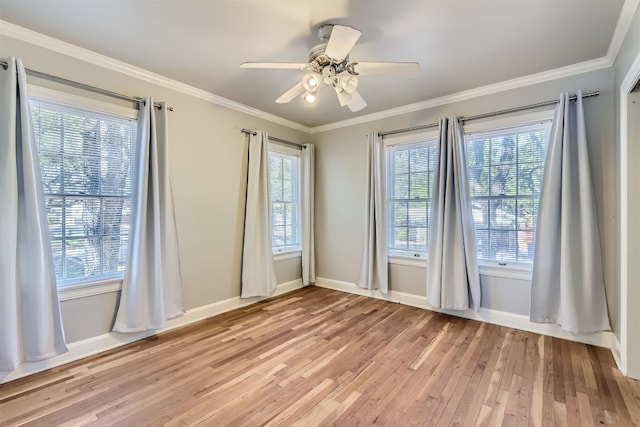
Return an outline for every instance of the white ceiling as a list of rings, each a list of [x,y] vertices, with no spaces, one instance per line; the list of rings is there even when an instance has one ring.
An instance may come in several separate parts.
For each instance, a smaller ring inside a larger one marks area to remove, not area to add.
[[[607,56],[624,0],[473,0],[467,1],[379,0],[96,0],[0,0],[0,19],[91,50],[309,127],[314,127],[524,76]],[[417,61],[422,65],[419,77],[411,79],[371,76],[360,76],[359,91],[369,105],[358,114],[338,105],[334,91],[322,87],[317,105],[307,106],[300,98],[283,105],[272,102],[303,77],[303,71],[239,69],[241,62],[306,62],[309,49],[319,42],[315,31],[322,22],[354,26],[364,33],[350,54],[351,61]]]

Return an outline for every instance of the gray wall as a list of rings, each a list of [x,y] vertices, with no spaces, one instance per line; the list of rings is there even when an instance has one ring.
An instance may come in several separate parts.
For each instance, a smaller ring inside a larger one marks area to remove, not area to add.
[[[603,247],[606,286],[611,320],[614,328],[619,324],[618,313],[619,286],[617,281],[616,258],[617,236],[616,232],[613,107],[613,70],[610,68],[476,98],[371,122],[314,134],[313,141],[316,145],[316,236],[317,276],[352,283],[356,281],[359,271],[364,230],[365,162],[366,132],[401,128],[436,122],[441,116],[456,115],[468,116],[558,98],[562,91],[600,91],[600,96],[586,100],[585,105],[590,155],[599,226]],[[530,285],[528,281],[482,275],[483,307],[528,315]],[[392,290],[419,295],[425,295],[425,268],[391,264],[390,273],[390,285]]]
[[[637,327],[640,322],[640,315],[637,310],[640,305],[640,265],[636,262],[640,259],[638,243],[640,236],[640,227],[636,219],[640,214],[640,172],[637,167],[640,162],[640,102],[635,94],[636,105],[629,103],[627,112],[620,112],[620,88],[634,61],[640,51],[640,7],[636,11],[614,65],[614,86],[615,100],[614,105],[616,130],[615,137],[616,170],[620,170],[621,160],[620,156],[621,142],[620,122],[622,114],[627,114],[627,119],[629,124],[627,160],[628,169],[627,184],[627,196],[628,200],[627,213],[628,224],[627,235],[627,285],[628,291],[627,300],[628,312],[627,316],[628,332],[626,337],[628,346],[627,360],[629,365],[627,374],[636,378],[640,378],[640,333]],[[620,175],[616,174],[617,183],[616,192],[618,214],[620,207]],[[621,338],[618,330],[615,335]]]
[[[615,80],[616,88],[620,88],[618,87],[626,75],[637,55],[640,50],[640,7],[638,7],[635,12],[633,19],[616,59],[614,66]]]
[[[306,142],[310,139],[305,133],[213,104],[209,102],[26,43],[7,37],[0,37],[0,57],[13,56],[21,58],[26,67],[125,94],[140,96],[152,95],[154,99],[166,101],[174,110],[169,117],[171,174],[181,259],[186,307],[191,309],[240,295],[242,237],[244,220],[247,160],[247,144],[241,128],[263,129],[276,136],[293,141]],[[110,329],[116,308],[117,292],[62,302],[61,306],[67,341],[72,342],[107,333]],[[277,277],[280,283],[300,278],[300,257],[276,262]],[[73,92],[69,87],[60,87],[40,80],[28,79],[34,83]],[[86,92],[79,92],[86,96],[94,96]]]
[[[638,15],[635,21],[615,68],[602,70],[446,105],[309,136],[301,132],[213,104],[203,100],[7,37],[0,37],[0,56],[18,56],[30,68],[123,93],[142,96],[151,95],[158,100],[166,100],[175,110],[170,116],[170,161],[187,309],[191,309],[239,295],[247,147],[240,128],[265,129],[274,135],[295,141],[316,143],[316,238],[317,276],[354,283],[358,275],[364,226],[365,135],[367,131],[399,128],[433,122],[445,115],[471,115],[556,98],[561,91],[600,90],[601,96],[585,101],[588,128],[591,165],[603,248],[608,302],[614,331],[619,323],[619,293],[617,259],[618,236],[616,218],[617,186],[614,121],[614,85],[625,72],[638,49]],[[73,342],[108,332],[115,312],[117,292],[62,302],[63,318],[68,341]],[[485,307],[526,314],[529,306],[529,282],[483,275],[482,280]],[[425,268],[391,265],[391,289],[423,296]],[[296,258],[276,263],[276,273],[280,283],[300,278],[300,260]]]

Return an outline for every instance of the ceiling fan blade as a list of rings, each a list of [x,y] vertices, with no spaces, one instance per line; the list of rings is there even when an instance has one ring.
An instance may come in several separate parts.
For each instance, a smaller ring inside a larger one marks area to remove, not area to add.
[[[342,61],[349,53],[361,35],[360,31],[351,27],[339,25],[334,25],[325,51],[325,55],[337,61]]]
[[[296,97],[304,93],[305,89],[303,83],[299,82],[285,93],[275,100],[276,103],[288,103]]]
[[[241,68],[256,69],[283,69],[302,70],[306,68],[308,64],[306,63],[263,63],[247,62],[240,65]]]
[[[367,106],[367,104],[359,93],[355,90],[350,94],[352,98],[351,100],[347,105],[353,113],[359,111]]]
[[[414,77],[418,75],[420,71],[420,65],[416,62],[353,62],[353,70],[359,75],[376,75],[400,77]]]

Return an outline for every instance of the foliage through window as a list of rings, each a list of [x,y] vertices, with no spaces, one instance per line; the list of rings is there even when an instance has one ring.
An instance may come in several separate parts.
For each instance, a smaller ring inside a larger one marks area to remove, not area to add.
[[[272,213],[271,219],[272,239],[273,252],[281,252],[300,249],[300,218],[299,167],[300,157],[276,151],[269,151],[269,168],[270,190]]]
[[[431,209],[431,200],[433,188],[434,173],[437,163],[437,148],[436,141],[429,141],[387,146],[386,150],[387,166],[387,205],[388,249],[392,252],[398,251],[402,252],[421,253],[427,252],[429,233],[429,221]]]
[[[479,259],[531,263],[533,259],[538,208],[550,122],[528,126],[472,134],[465,136],[468,167],[468,175],[472,206],[472,211],[476,232],[476,242]]]
[[[56,276],[59,285],[103,279],[122,276],[125,266],[130,223],[132,179],[134,172],[134,150],[136,134],[136,120],[130,119],[69,105],[31,98],[30,104],[41,169],[48,223],[51,237]]]

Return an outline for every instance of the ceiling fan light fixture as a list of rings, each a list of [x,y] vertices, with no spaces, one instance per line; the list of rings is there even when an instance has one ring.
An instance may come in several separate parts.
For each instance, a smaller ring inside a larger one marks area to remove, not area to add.
[[[314,92],[318,91],[319,86],[319,82],[317,78],[312,74],[308,74],[306,75],[305,75],[302,82],[304,87],[307,92]]]
[[[338,81],[338,87],[343,91],[349,94],[353,93],[357,89],[358,81],[357,77],[346,74],[339,76]]]
[[[304,101],[308,104],[313,104],[317,101],[318,95],[317,89],[316,91],[310,92],[312,91],[307,91],[303,96]]]

